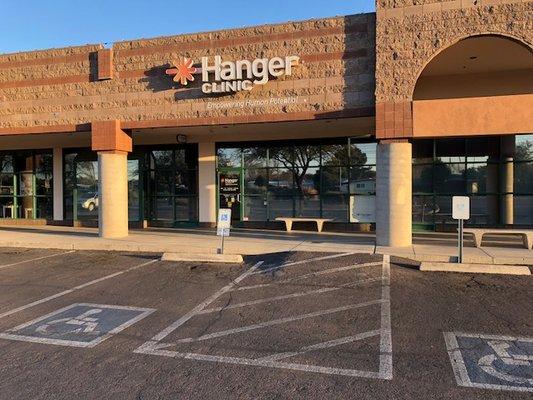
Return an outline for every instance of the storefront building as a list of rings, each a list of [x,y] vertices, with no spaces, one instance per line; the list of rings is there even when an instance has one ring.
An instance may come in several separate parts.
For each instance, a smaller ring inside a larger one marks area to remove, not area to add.
[[[378,0],[375,13],[114,43],[110,48],[94,45],[0,55],[0,202],[2,223],[46,223],[99,226],[101,237],[125,237],[129,227],[177,227],[214,226],[218,207],[231,207],[235,226],[281,229],[278,217],[328,218],[325,229],[341,231],[376,231],[378,244],[399,246],[411,244],[411,230],[452,230],[451,195],[469,195],[472,202],[471,226],[533,226],[533,1]]]

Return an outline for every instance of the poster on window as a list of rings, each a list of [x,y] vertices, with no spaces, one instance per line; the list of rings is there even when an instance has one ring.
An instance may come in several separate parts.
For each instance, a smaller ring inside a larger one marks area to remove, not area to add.
[[[350,198],[350,222],[355,223],[375,223],[375,195],[351,195]]]

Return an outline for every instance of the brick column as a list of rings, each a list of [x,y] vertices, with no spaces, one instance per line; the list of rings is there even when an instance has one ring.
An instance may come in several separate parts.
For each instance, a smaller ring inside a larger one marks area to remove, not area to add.
[[[397,247],[410,246],[412,242],[412,144],[406,141],[381,141],[377,147],[376,209],[376,245]]]
[[[119,238],[128,236],[128,192],[127,169],[127,155],[132,149],[132,138],[120,128],[120,121],[116,120],[92,122],[92,149],[98,152],[99,179],[98,184],[98,212],[99,236],[103,238]]]

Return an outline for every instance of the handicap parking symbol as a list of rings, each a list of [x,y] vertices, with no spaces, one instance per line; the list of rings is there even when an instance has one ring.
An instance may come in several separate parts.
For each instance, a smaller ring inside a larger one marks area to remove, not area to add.
[[[444,334],[447,348],[457,382],[460,386],[477,387],[481,388],[533,392],[533,338],[487,335],[448,332]]]
[[[110,337],[142,319],[154,311],[155,309],[84,303],[76,303],[18,326],[0,334],[0,338],[40,343],[79,347],[93,347]]]

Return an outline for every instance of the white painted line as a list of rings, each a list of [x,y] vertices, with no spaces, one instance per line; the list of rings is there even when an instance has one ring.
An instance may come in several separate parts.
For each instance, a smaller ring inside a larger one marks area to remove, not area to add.
[[[85,283],[72,288],[41,299],[11,310],[5,312],[0,314],[0,319],[35,306],[63,296],[74,292],[84,288],[109,279],[119,276],[123,274],[140,268],[154,263],[159,261],[159,259],[154,259],[149,261],[129,268]]]
[[[277,319],[272,320],[250,325],[212,333],[203,335],[195,338],[186,338],[175,341],[177,343],[189,343],[201,341],[249,331],[286,323],[336,313],[353,309],[365,307],[382,303],[381,299],[366,302],[328,309],[294,316]]]
[[[293,266],[298,265],[305,264],[317,261],[319,261],[347,256],[355,254],[354,252],[347,252],[343,253],[324,256],[307,259],[294,262],[290,262],[286,263],[276,266],[254,272],[254,274],[263,274],[285,268],[289,266]]]
[[[361,340],[380,335],[381,331],[379,330],[375,330],[366,332],[351,336],[348,336],[341,338],[319,343],[312,345],[306,346],[296,351],[280,353],[275,354],[257,359],[261,361],[276,361],[300,355],[309,352],[317,350],[325,349]]]
[[[216,356],[193,353],[182,353],[166,350],[159,350],[152,347],[153,342],[147,342],[136,350],[135,353],[172,357],[201,361],[224,363],[250,366],[267,367],[280,369],[302,371],[333,375],[379,379],[380,375],[378,372],[339,368],[327,367],[294,363],[288,363],[272,361],[264,361],[245,358],[234,357]]]
[[[260,261],[247,271],[242,274],[235,279],[234,280],[206,299],[165,329],[153,337],[151,341],[159,342],[190,319],[197,314],[206,307],[225,293],[232,290],[234,286],[247,277],[262,265],[263,261]]]
[[[309,273],[302,275],[281,280],[272,283],[260,284],[238,287],[233,290],[240,291],[253,289],[266,287],[285,283],[307,278],[312,277],[340,272],[368,267],[373,266],[382,265],[382,262],[370,262],[372,263],[358,264],[328,269]]]
[[[235,289],[236,284],[250,275],[272,270],[273,268],[262,271],[254,271],[259,265],[255,265],[253,269],[240,276],[234,281],[207,299],[170,326],[136,349],[134,353],[180,358],[199,361],[225,363],[239,365],[263,367],[336,375],[377,379],[391,379],[392,373],[388,373],[386,369],[378,371],[368,371],[284,362],[274,360],[219,356],[204,354],[179,352],[167,349],[178,343],[160,343],[160,341],[196,315],[217,311],[220,308],[205,308],[222,295]],[[349,309],[377,304],[388,303],[389,326],[390,328],[390,303],[388,290],[384,293],[382,288],[382,299],[313,313],[275,320],[230,330],[222,331],[194,338],[183,339],[177,342],[203,340],[261,328],[285,322],[289,322],[342,311],[344,309]],[[382,329],[301,348],[297,351],[311,351],[315,349],[325,348],[355,340],[362,335],[367,336],[390,335],[390,330],[386,333]],[[280,299],[285,296],[279,296],[269,299],[261,299],[250,302],[235,304],[234,308],[243,307],[258,302],[266,302]],[[365,281],[380,281],[389,283],[389,276],[382,273],[378,278],[371,278]],[[372,264],[383,265],[382,270],[388,271],[388,266],[381,262]],[[296,296],[307,292],[292,293],[286,296]],[[382,308],[382,322],[387,320]],[[348,285],[366,282],[362,280],[358,282],[352,282]],[[305,260],[300,263],[309,262],[309,260]],[[334,258],[332,255],[326,258]],[[392,361],[390,367],[392,371]],[[353,254],[347,253],[342,255]]]
[[[0,264],[0,269],[2,269],[22,264],[41,260],[58,256],[69,254],[75,252],[75,250],[70,250],[70,251],[58,253],[55,253],[51,255],[48,255],[21,261],[9,264],[1,265]]]
[[[0,334],[0,338],[21,341],[37,343],[76,347],[91,348],[95,346],[139,321],[157,310],[156,309],[125,306],[121,306],[86,303],[75,303],[20,325],[5,332]],[[21,335],[17,335],[15,332],[53,316],[78,306],[83,306],[99,308],[116,309],[135,311],[140,311],[141,313],[106,333],[89,342],[85,342],[69,340],[56,339]]]
[[[205,314],[223,311],[238,308],[281,300],[300,297],[315,294],[320,294],[339,290],[369,283],[377,282],[381,282],[383,278],[379,277],[377,278],[371,278],[352,282],[335,287],[330,287],[312,290],[293,293],[290,294],[255,300],[246,302],[238,303],[231,305],[207,309],[202,310],[197,314]]]
[[[390,380],[393,378],[392,344],[391,323],[390,300],[390,255],[383,255],[382,279],[383,277],[382,287],[381,319],[380,355],[380,359],[379,370],[382,378]]]

